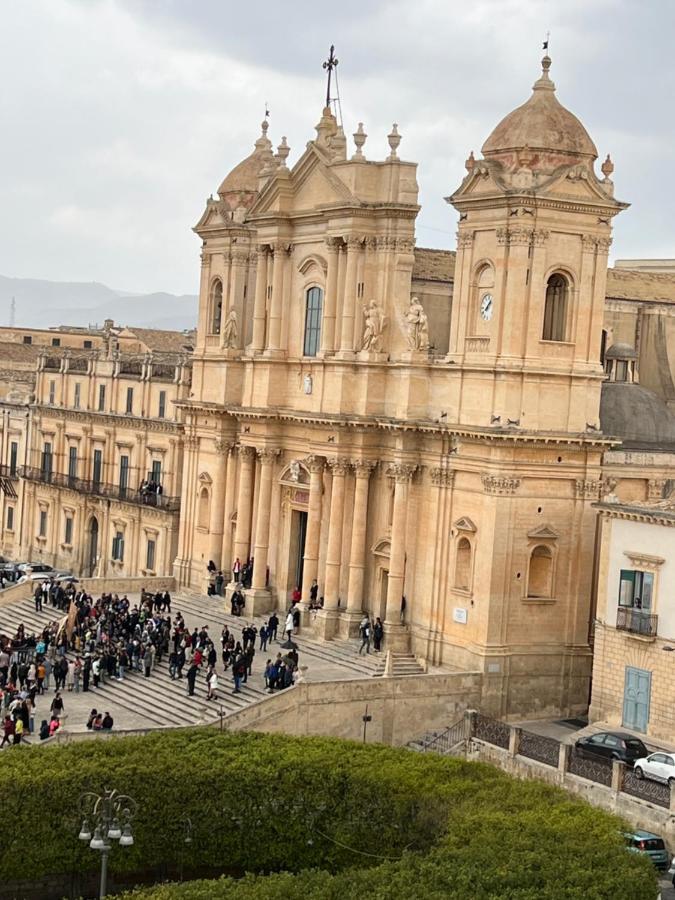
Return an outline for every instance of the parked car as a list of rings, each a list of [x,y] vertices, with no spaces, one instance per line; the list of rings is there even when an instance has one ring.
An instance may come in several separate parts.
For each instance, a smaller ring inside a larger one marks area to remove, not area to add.
[[[625,733],[615,732],[602,732],[587,736],[576,741],[575,746],[580,755],[591,758],[597,758],[607,760],[619,760],[631,766],[636,760],[647,756],[649,752],[641,740]]]
[[[634,768],[635,775],[639,778],[645,777],[652,780],[662,782],[668,784],[675,784],[675,754],[671,754],[663,752],[657,752],[635,761]]]
[[[664,872],[669,869],[670,859],[663,839],[658,835],[646,831],[636,830],[635,832],[624,834],[630,851],[642,854],[648,856],[651,861],[657,869]]]
[[[17,566],[18,570],[25,574],[26,569],[31,569],[34,574],[39,572],[46,573],[53,571],[53,567],[44,563],[38,562],[31,562],[29,563],[22,563]]]

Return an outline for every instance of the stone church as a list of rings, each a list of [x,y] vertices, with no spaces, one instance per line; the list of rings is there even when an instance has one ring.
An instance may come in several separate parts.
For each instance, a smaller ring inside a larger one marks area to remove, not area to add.
[[[362,124],[353,135],[353,150],[330,108],[324,108],[313,138],[291,169],[285,137],[274,153],[265,122],[253,152],[227,175],[194,230],[202,240],[199,318],[189,399],[181,402],[186,436],[176,574],[179,584],[203,590],[210,560],[232,581],[233,562],[253,560],[252,587],[246,592],[249,613],[285,607],[297,586],[305,606],[315,579],[324,604],[312,627],[324,638],[355,633],[364,610],[384,622],[386,647],[440,665],[484,673],[485,704],[500,715],[518,711],[575,713],[588,707],[596,503],[624,474],[607,482],[602,456],[618,444],[602,431],[600,416],[605,298],[612,218],[628,206],[615,198],[609,156],[596,173],[597,149],[582,123],[557,100],[547,55],[530,98],[501,121],[486,139],[480,156],[469,155],[464,178],[447,200],[458,214],[457,255],[414,248],[418,207],[417,165],[399,158],[400,133],[393,125],[385,159],[371,159]],[[634,481],[652,477],[637,460]]]

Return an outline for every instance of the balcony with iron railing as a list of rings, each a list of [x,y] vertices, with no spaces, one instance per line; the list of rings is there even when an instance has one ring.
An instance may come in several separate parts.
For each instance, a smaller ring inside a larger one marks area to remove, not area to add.
[[[139,506],[148,506],[168,512],[178,512],[180,508],[180,497],[171,497],[162,493],[146,492],[117,484],[113,484],[94,479],[84,479],[70,475],[52,471],[50,467],[35,467],[27,466],[20,469],[20,474],[25,480],[49,485],[70,490],[79,493],[132,504]]]
[[[14,466],[2,464],[0,467],[0,477],[15,479],[19,479],[19,470],[17,466]]]
[[[620,607],[617,612],[617,621],[616,626],[617,630],[624,631],[633,634],[652,639],[656,638],[658,626],[658,615],[649,613],[635,608]]]

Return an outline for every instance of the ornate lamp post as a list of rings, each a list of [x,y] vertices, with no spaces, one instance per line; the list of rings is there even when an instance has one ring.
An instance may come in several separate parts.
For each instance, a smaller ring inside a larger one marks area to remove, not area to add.
[[[79,807],[83,818],[78,838],[84,842],[88,842],[90,848],[101,853],[100,898],[105,898],[107,890],[107,870],[108,856],[114,841],[118,841],[121,847],[128,847],[135,844],[130,824],[138,804],[130,797],[119,793],[115,790],[105,790],[102,795],[89,792],[82,794],[79,800]]]

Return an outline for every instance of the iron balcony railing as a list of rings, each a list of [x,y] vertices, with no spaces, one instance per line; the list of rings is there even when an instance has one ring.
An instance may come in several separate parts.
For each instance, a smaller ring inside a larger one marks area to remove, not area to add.
[[[13,467],[9,465],[2,464],[0,467],[0,477],[10,478],[14,479],[18,479],[19,475],[19,470],[18,466]]]
[[[141,494],[139,490],[97,480],[84,479],[69,475],[55,472],[47,468],[31,467],[26,466],[20,470],[20,474],[25,480],[48,484],[78,492],[108,499],[112,499],[141,506],[149,506],[171,512],[177,512],[180,508],[180,498],[149,492]]]
[[[648,613],[644,611],[631,608],[618,608],[616,629],[639,635],[650,637],[656,637],[658,624],[658,615]]]

